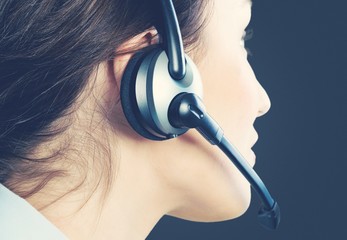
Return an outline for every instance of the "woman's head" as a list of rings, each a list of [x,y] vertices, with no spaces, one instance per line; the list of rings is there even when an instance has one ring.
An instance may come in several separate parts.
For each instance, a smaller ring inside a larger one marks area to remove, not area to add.
[[[132,130],[126,121],[119,102],[119,89],[124,69],[134,50],[158,43],[154,25],[160,10],[155,0],[147,1],[140,0],[126,1],[105,0],[91,1],[32,1],[28,4],[23,1],[1,1],[0,8],[1,17],[0,68],[0,181],[24,197],[31,198],[36,207],[43,207],[69,192],[96,189],[101,192],[110,192],[105,197],[121,204],[116,198],[134,197],[131,191],[157,196],[161,194],[161,204],[156,203],[169,214],[183,218],[204,221],[214,221],[233,218],[243,213],[248,206],[250,198],[249,184],[230,162],[218,150],[206,143],[204,139],[192,130],[179,138],[163,142],[155,142],[141,138]],[[226,134],[251,164],[255,164],[249,149],[257,138],[253,126],[255,118],[265,113],[270,107],[269,99],[257,81],[247,61],[247,56],[240,41],[250,18],[250,4],[248,0],[188,1],[174,1],[186,49],[196,62],[201,74],[204,87],[204,101],[209,111],[224,129]]]

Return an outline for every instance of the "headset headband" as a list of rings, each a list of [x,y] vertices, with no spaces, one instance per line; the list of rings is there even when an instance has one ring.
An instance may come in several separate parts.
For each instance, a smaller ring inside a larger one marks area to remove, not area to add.
[[[161,34],[163,35],[164,40],[163,42],[165,50],[169,60],[169,67],[168,65],[169,72],[172,78],[176,80],[180,80],[183,79],[186,73],[186,61],[184,55],[183,43],[179,26],[175,10],[173,5],[172,0],[159,0],[162,10],[162,14],[163,26]],[[162,28],[157,28],[159,32]]]

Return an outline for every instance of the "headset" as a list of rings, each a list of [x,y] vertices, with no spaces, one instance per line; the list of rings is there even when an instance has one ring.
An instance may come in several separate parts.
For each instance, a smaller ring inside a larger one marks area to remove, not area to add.
[[[261,179],[236,148],[225,137],[221,128],[206,111],[202,101],[202,84],[198,69],[191,59],[184,52],[182,39],[177,18],[172,0],[160,0],[161,20],[155,27],[163,38],[162,42],[138,52],[133,55],[126,67],[121,82],[121,105],[126,118],[132,128],[140,135],[148,139],[160,141],[175,138],[194,128],[206,138],[209,142],[222,150],[250,183],[261,199],[262,205],[258,213],[258,219],[263,226],[269,229],[276,229],[280,221],[280,207],[272,197]]]

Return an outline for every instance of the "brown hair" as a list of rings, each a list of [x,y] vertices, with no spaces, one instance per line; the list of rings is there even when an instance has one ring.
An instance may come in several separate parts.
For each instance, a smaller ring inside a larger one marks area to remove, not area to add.
[[[157,0],[68,0],[64,1],[50,0],[1,0],[0,5],[0,182],[21,196],[27,198],[40,191],[53,179],[68,175],[66,171],[61,168],[52,167],[58,158],[65,157],[69,151],[77,151],[66,138],[56,146],[50,156],[36,157],[32,154],[38,146],[48,147],[48,143],[53,143],[55,139],[68,131],[75,120],[74,114],[76,101],[86,87],[91,74],[101,62],[112,59],[116,56],[115,49],[127,40],[153,26],[156,21],[161,21],[157,18],[159,10]],[[179,22],[186,51],[190,52],[199,45],[200,34],[206,19],[203,13],[208,1],[197,1],[175,0],[174,3]],[[101,163],[106,171],[112,172],[110,161]],[[84,165],[75,161],[74,164]]]

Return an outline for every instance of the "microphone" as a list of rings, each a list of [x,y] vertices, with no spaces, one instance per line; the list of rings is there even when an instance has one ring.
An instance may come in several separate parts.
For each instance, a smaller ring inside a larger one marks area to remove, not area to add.
[[[168,114],[170,122],[174,127],[183,129],[196,128],[201,135],[213,145],[215,145],[221,149],[234,164],[248,181],[261,199],[262,205],[258,213],[258,219],[261,225],[270,230],[275,230],[279,226],[280,220],[280,208],[276,201],[274,200],[263,182],[257,174],[240,153],[228,140],[224,135],[223,131],[214,119],[208,114],[202,101],[197,94],[190,93],[181,93],[174,98],[170,104]]]

